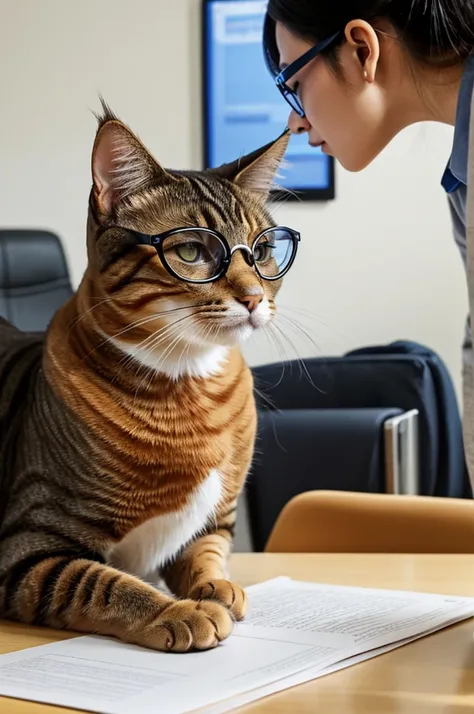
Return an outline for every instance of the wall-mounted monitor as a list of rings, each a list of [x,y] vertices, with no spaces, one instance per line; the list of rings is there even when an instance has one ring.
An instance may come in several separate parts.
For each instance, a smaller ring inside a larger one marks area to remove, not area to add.
[[[277,137],[287,125],[289,107],[276,88],[265,66],[262,45],[263,26],[266,2],[261,0],[203,0],[204,158],[206,168],[219,166],[253,150]],[[328,200],[334,198],[334,160],[310,145],[305,135],[292,136],[286,158],[286,164],[277,183],[292,193],[285,195],[285,199]]]

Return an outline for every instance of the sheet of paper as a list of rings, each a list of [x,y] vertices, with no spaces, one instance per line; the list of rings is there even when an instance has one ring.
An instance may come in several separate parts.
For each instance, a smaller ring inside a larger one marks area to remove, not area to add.
[[[236,626],[235,634],[219,648],[208,652],[177,655],[158,653],[99,637],[83,637],[0,656],[0,694],[109,714],[127,714],[133,710],[165,714],[180,714],[253,692],[252,700],[281,687],[293,686],[297,676],[306,681],[351,658],[422,634],[474,615],[474,599],[307,584],[281,578],[249,589],[250,613],[246,623]]]
[[[192,714],[224,714],[265,697],[328,675],[374,658],[411,643],[443,628],[437,628],[429,632],[389,645],[381,647],[341,661],[325,669],[313,668],[306,669],[301,672],[274,682],[269,685],[252,690],[227,700],[222,701],[199,710],[195,710]]]
[[[331,649],[255,638],[233,637],[222,647],[205,653],[194,653],[180,656],[153,652],[101,638],[82,637],[0,657],[0,694],[110,714],[128,713],[132,711],[155,712],[158,701],[160,714],[179,714],[239,694],[310,666],[328,666],[335,655]]]
[[[474,614],[472,610],[473,599],[408,592],[338,586],[300,582],[285,578],[279,578],[256,586],[252,589],[253,604],[245,623],[238,625],[235,631],[236,636],[257,636],[267,640],[274,637],[277,630],[279,640],[296,643],[326,645],[342,651],[346,649],[356,654],[424,633],[444,623],[451,616]]]

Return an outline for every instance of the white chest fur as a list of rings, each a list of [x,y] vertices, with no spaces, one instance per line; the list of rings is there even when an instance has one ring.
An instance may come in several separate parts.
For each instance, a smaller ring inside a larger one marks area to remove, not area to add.
[[[222,487],[220,474],[215,469],[200,487],[190,494],[188,503],[184,509],[150,519],[132,531],[108,552],[108,559],[111,564],[129,573],[142,577],[152,574],[167,561],[171,558],[212,520],[221,497]]]

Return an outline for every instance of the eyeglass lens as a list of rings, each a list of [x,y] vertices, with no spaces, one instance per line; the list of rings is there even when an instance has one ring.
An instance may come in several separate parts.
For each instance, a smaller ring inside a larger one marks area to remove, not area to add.
[[[305,113],[301,101],[296,92],[292,90],[285,85],[280,87],[280,90],[283,97],[289,105],[299,116],[304,117]]]
[[[275,229],[261,235],[253,248],[253,253],[256,266],[259,273],[265,278],[273,279],[285,273],[289,266],[293,257],[296,246],[294,239],[290,232],[284,229]]]
[[[163,256],[168,266],[176,275],[185,280],[195,282],[210,280],[219,276],[222,272],[225,261],[228,256],[226,247],[217,235],[205,229],[201,230],[191,229],[184,231],[178,231],[167,236],[162,243]],[[261,235],[253,246],[253,258],[257,270],[263,278],[275,279],[286,271],[291,263],[296,248],[296,244],[290,231],[283,228],[277,228]]]
[[[226,256],[226,248],[216,234],[206,231],[191,230],[169,235],[163,242],[163,251],[164,257],[169,266],[174,273],[185,280],[200,281],[211,279],[220,273]]]

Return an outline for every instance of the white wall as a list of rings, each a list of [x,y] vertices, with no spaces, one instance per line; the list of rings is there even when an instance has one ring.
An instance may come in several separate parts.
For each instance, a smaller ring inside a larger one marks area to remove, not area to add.
[[[164,164],[175,168],[198,167],[200,158],[199,0],[21,0],[0,0],[0,222],[1,226],[42,227],[57,231],[64,241],[74,282],[78,282],[85,265],[84,227],[89,186],[89,157],[96,123],[89,109],[98,108],[97,93],[101,91],[117,112],[136,130]],[[357,346],[405,337],[424,342],[441,352],[459,386],[460,352],[466,300],[462,266],[451,237],[446,200],[438,183],[450,149],[451,131],[440,126],[417,126],[398,138],[378,161],[363,174],[353,176],[337,169],[338,201],[325,205],[287,205],[278,207],[279,221],[296,227],[304,234],[299,259],[286,281],[281,302],[316,314],[325,325],[298,314],[323,353],[338,353]],[[263,337],[247,350],[252,362],[277,359],[279,354]],[[315,354],[313,344],[292,334],[301,354]]]

